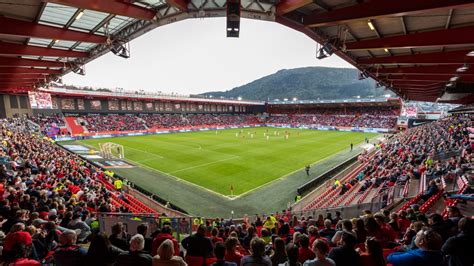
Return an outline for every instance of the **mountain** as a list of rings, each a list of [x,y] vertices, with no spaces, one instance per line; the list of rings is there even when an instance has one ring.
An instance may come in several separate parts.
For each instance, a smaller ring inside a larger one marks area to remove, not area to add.
[[[285,98],[291,99],[295,97],[301,100],[330,99],[345,99],[359,96],[363,98],[371,96],[381,96],[392,92],[382,88],[375,88],[375,81],[371,79],[358,80],[358,75],[359,71],[355,69],[319,67],[303,67],[305,68],[285,69],[281,70],[275,73],[261,78],[244,85],[222,92],[208,92],[200,95],[219,97],[233,98],[242,97],[243,99],[256,100],[279,99],[281,100]]]

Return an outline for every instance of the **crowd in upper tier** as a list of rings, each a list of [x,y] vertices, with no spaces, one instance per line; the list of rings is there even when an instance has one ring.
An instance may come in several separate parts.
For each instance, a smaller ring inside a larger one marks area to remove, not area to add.
[[[314,125],[321,126],[344,127],[378,128],[385,128],[392,129],[396,126],[397,118],[392,116],[367,115],[354,116],[356,115],[330,115],[308,114],[295,114],[293,115],[280,115],[272,116],[265,122],[269,124],[288,124],[294,126]]]
[[[258,119],[255,115],[225,115],[203,114],[186,115],[178,114],[154,114],[150,115],[146,114],[138,115],[124,115],[111,114],[107,115],[88,115],[79,117],[78,120],[86,122],[83,123],[89,132],[114,131],[144,130],[146,129],[161,128],[172,129],[190,127],[217,126],[238,126],[259,124],[260,123]]]
[[[400,116],[400,106],[361,106],[359,107],[355,106],[337,107],[319,108],[315,108],[310,106],[306,107],[303,105],[295,107],[289,105],[286,109],[285,106],[278,106],[277,108],[269,107],[269,113],[286,114],[304,114],[327,115],[332,115],[341,116],[348,115],[359,116],[363,115],[384,116]]]
[[[80,123],[85,125],[89,132],[114,131],[142,130],[144,130],[147,128],[144,122],[134,115],[122,115],[112,114],[104,116],[98,115],[88,115],[82,116],[77,120],[81,121],[82,120],[86,123]]]
[[[93,114],[77,116],[76,123],[82,125],[90,132],[121,131],[131,131],[153,129],[172,129],[190,127],[221,126],[236,126],[266,124],[282,124],[294,126],[321,126],[344,127],[379,128],[384,128],[391,129],[395,128],[400,109],[387,107],[348,107],[344,108],[314,109],[303,112],[303,110],[293,111],[282,109],[274,112],[270,111],[270,116],[266,119],[261,116],[250,114],[140,114],[109,114],[105,115]],[[49,132],[52,127],[66,127],[63,115],[55,114],[47,116],[39,114],[28,118],[39,125],[43,133]],[[67,133],[65,128],[58,135]]]

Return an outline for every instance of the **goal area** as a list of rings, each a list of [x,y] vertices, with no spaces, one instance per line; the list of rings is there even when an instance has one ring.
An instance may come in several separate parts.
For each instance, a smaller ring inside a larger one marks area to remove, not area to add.
[[[108,143],[99,143],[100,151],[102,157],[106,159],[124,159],[124,149],[123,145],[118,144],[110,142],[106,142]]]

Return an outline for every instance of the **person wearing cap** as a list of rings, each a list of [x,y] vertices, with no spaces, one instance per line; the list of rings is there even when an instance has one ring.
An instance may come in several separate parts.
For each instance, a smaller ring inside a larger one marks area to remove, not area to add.
[[[2,255],[5,260],[13,260],[17,254],[20,246],[27,248],[31,251],[33,247],[32,246],[32,238],[29,233],[24,231],[26,226],[22,223],[17,223],[12,226],[11,231],[5,238],[3,245],[3,250]]]

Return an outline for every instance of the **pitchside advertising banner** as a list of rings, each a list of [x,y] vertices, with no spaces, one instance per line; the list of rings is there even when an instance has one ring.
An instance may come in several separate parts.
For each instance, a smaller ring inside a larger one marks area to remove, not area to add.
[[[260,127],[264,125],[253,125],[255,126],[231,127],[226,127],[204,128],[183,129],[171,130],[154,131],[146,132],[133,132],[127,131],[110,134],[100,134],[84,136],[66,137],[58,137],[55,141],[65,141],[79,139],[95,139],[115,137],[130,136],[152,135],[157,134],[179,133],[190,132],[194,132],[214,130],[218,130],[242,128]],[[266,126],[278,128],[292,128],[307,129],[320,130],[351,131],[359,132],[378,133],[389,133],[394,131],[392,129],[378,128],[369,128],[347,127],[316,126],[298,126],[278,124],[273,124],[271,125],[266,125]]]
[[[437,120],[428,119],[412,118],[411,118],[409,119],[408,120],[408,128],[416,127],[425,124],[430,123]]]

